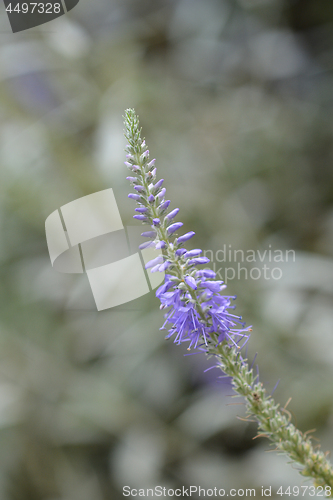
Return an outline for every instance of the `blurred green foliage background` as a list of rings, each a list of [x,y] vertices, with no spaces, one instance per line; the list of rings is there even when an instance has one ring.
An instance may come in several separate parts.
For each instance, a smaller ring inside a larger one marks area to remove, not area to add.
[[[238,421],[235,416],[244,414],[243,406],[229,406],[231,390],[227,382],[216,378],[217,370],[203,371],[212,364],[201,355],[184,357],[186,349],[166,342],[159,328],[164,320],[153,293],[124,306],[98,313],[85,277],[58,273],[51,268],[43,224],[50,213],[72,200],[112,186],[125,225],[131,225],[134,206],[127,196],[122,115],[125,108],[135,107],[141,118],[143,132],[174,207],[178,205],[185,230],[197,232],[191,248],[201,247],[215,255],[225,245],[244,250],[296,250],[296,260],[267,265],[282,268],[282,279],[236,279],[228,281],[229,294],[237,294],[237,311],[253,328],[248,358],[259,352],[260,377],[270,392],[280,377],[281,381],[274,395],[282,406],[292,396],[289,407],[302,431],[315,427],[324,451],[333,449],[332,382],[333,340],[333,139],[333,4],[331,0],[82,0],[69,14],[40,27],[13,35],[3,5],[0,10],[0,498],[4,500],[101,500],[122,498],[122,487],[145,488],[160,484],[173,488],[194,484],[207,488],[257,488],[307,484],[282,456],[267,452],[269,443],[261,439],[253,440],[255,425]],[[214,260],[217,269],[238,265]],[[251,264],[262,269],[261,261]]]

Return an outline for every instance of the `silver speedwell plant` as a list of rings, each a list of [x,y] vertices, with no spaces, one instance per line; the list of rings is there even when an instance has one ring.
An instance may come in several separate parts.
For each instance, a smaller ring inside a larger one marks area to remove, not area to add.
[[[313,448],[310,438],[297,429],[291,422],[289,412],[276,404],[271,396],[267,396],[262,384],[255,375],[247,360],[242,357],[241,349],[249,339],[250,328],[245,326],[241,319],[230,312],[234,297],[221,294],[226,287],[222,281],[217,280],[214,271],[207,269],[201,269],[197,267],[208,263],[210,259],[201,256],[201,249],[185,250],[184,243],[194,236],[193,230],[177,237],[183,223],[174,221],[179,211],[178,207],[169,211],[170,201],[165,199],[166,190],[163,186],[163,179],[157,180],[155,160],[150,160],[147,146],[141,135],[138,118],[132,108],[125,111],[125,135],[128,142],[125,166],[131,171],[131,176],[127,177],[135,191],[128,196],[137,202],[135,218],[150,226],[149,230],[141,234],[148,239],[141,247],[142,249],[153,245],[164,253],[146,265],[152,272],[165,271],[165,283],[155,292],[161,303],[161,308],[166,310],[166,321],[162,328],[169,324],[168,338],[173,337],[175,343],[189,342],[188,349],[195,348],[216,359],[216,364],[226,376],[231,377],[233,388],[238,395],[246,399],[247,418],[254,417],[258,423],[259,435],[267,437],[276,445],[276,450],[284,452],[295,462],[302,465],[301,475],[313,478],[315,485],[323,488],[325,495],[332,497],[333,479],[332,467],[325,454]]]

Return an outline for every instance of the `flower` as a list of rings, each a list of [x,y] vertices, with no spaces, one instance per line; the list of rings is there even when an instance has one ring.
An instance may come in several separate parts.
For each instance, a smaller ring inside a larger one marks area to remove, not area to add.
[[[165,200],[166,188],[162,186],[164,179],[155,181],[156,175],[155,160],[149,161],[149,152],[145,142],[141,140],[138,120],[133,110],[126,110],[125,133],[128,140],[126,164],[135,173],[128,178],[137,193],[128,195],[140,205],[134,210],[139,213],[133,217],[152,226],[152,230],[143,232],[141,235],[151,240],[141,244],[140,249],[147,248],[154,245],[156,249],[162,249],[165,257],[160,255],[147,263],[145,267],[152,272],[163,272],[168,270],[164,284],[157,289],[156,296],[161,300],[161,309],[168,309],[164,325],[169,324],[169,331],[167,338],[174,337],[175,343],[189,342],[189,348],[201,346],[214,346],[225,341],[231,345],[238,346],[239,342],[248,338],[248,330],[238,317],[230,313],[232,297],[221,295],[221,290],[225,287],[222,281],[217,280],[214,272],[210,269],[198,270],[195,266],[209,263],[209,258],[200,256],[202,249],[187,250],[181,246],[196,234],[190,231],[176,238],[175,233],[183,226],[182,222],[170,222],[179,214],[179,209],[175,208],[168,213],[171,200]],[[238,323],[243,328],[237,329]],[[138,168],[133,170],[133,165]]]

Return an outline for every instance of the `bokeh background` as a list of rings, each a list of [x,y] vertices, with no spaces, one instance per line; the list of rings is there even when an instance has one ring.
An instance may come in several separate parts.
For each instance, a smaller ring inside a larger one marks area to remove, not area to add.
[[[237,311],[253,328],[248,354],[250,360],[257,351],[261,378],[270,393],[281,378],[273,397],[283,406],[289,400],[294,422],[304,431],[314,428],[323,450],[333,450],[332,381],[333,341],[333,112],[333,4],[331,0],[82,0],[69,14],[40,27],[12,35],[3,4],[0,8],[0,421],[0,497],[4,500],[120,500],[125,484],[133,488],[199,486],[206,488],[274,488],[306,484],[284,457],[271,453],[268,441],[255,439],[256,425],[236,420],[245,407],[232,405],[230,384],[215,370],[203,371],[213,363],[201,355],[184,357],[186,349],[165,341],[159,328],[164,320],[153,292],[125,306],[97,313],[85,277],[55,273],[49,260],[44,231],[45,218],[64,203],[112,186],[125,225],[133,224],[133,204],[127,197],[122,116],[124,108],[136,107],[147,141],[174,207],[178,206],[185,229],[197,232],[188,248],[200,247],[215,254],[225,245],[244,250],[295,250],[296,259],[267,266],[282,268],[282,279],[245,279],[245,274],[228,282],[229,293],[237,295]],[[238,264],[215,261],[217,269]],[[245,264],[260,268],[263,262]]]

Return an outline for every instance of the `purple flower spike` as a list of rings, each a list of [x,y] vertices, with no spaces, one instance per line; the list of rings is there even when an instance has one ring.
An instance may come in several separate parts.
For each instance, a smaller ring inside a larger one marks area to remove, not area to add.
[[[223,282],[219,281],[203,281],[200,286],[206,288],[207,288],[213,292],[218,292],[220,291],[221,283]]]
[[[182,236],[178,237],[177,239],[177,243],[182,243],[188,240],[194,236],[195,234],[195,232],[191,231],[187,233]]]
[[[194,249],[189,251],[188,251],[184,254],[184,258],[191,258],[201,254],[202,252],[202,250],[200,249]]]
[[[178,222],[170,225],[167,229],[168,234],[170,235],[177,231],[181,226],[182,228],[183,224],[182,222]]]
[[[169,213],[166,217],[167,219],[171,220],[178,214],[179,210],[179,208],[177,208],[175,209]]]
[[[144,221],[148,221],[147,217],[144,215],[135,215],[132,217],[138,220]]]
[[[211,261],[206,257],[199,257],[197,258],[192,259],[189,261],[189,265],[198,265],[205,264]]]
[[[197,284],[194,278],[190,276],[186,276],[185,279],[186,284],[192,288],[192,289],[196,290],[197,288]]]
[[[155,197],[151,194],[152,195],[149,195],[148,199],[149,203],[153,203],[155,201]]]
[[[146,269],[152,268],[158,264],[159,266],[162,262],[163,264],[163,257],[164,256],[160,255],[159,256],[152,260],[148,262],[145,266]]]
[[[128,193],[128,198],[133,199],[137,201],[140,201],[141,199],[140,195],[134,194],[135,193],[130,193],[129,195]]]
[[[145,191],[144,187],[140,185],[136,185],[135,187],[134,185],[134,189],[139,192],[143,192]]]
[[[156,232],[154,231],[148,231],[141,233],[141,236],[149,238],[155,238],[156,236]]]
[[[178,256],[182,256],[183,255],[187,252],[186,249],[180,249],[176,250],[175,254]]]
[[[157,249],[161,249],[165,248],[166,244],[162,239],[161,242],[160,240],[157,244],[156,242],[155,248]]]
[[[166,190],[167,189],[163,188],[162,189],[157,195],[158,198],[161,199],[165,196]]]
[[[135,211],[140,213],[144,213],[148,211],[148,208],[144,207],[138,207],[140,208],[135,208]]]
[[[142,249],[140,250],[154,246],[154,242],[152,241],[147,241],[139,245],[139,249]]]
[[[160,225],[160,219],[158,218],[154,218],[153,220],[153,224],[156,226]]]

